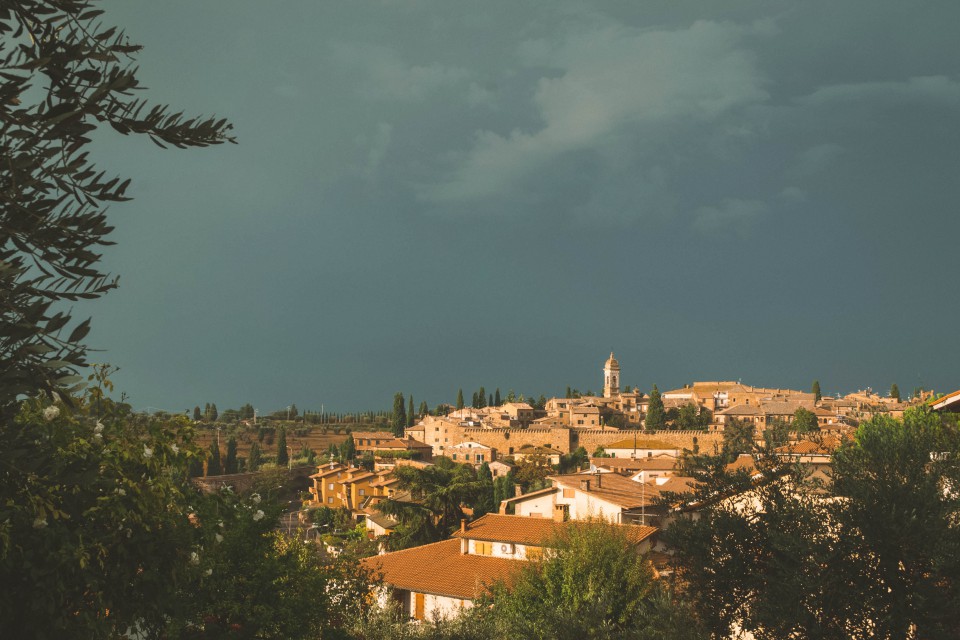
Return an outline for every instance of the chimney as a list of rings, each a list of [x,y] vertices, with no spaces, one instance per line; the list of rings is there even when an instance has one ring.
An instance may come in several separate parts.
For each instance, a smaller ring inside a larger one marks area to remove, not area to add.
[[[580,489],[582,490],[589,491],[590,489],[590,479],[580,480]]]
[[[515,497],[518,497],[524,494],[522,492],[522,487],[519,485],[515,485]]]
[[[460,533],[462,534],[466,533],[466,526],[467,520],[463,517],[460,522]]]
[[[596,475],[596,488],[599,488],[598,489],[602,487],[602,480],[601,482],[602,475],[600,471],[598,470],[595,475]]]
[[[565,512],[562,505],[554,505],[553,520],[555,522],[561,523],[565,521]]]

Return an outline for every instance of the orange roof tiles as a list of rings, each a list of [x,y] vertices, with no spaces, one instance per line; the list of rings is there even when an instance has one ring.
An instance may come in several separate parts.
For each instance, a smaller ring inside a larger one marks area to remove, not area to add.
[[[486,592],[491,585],[501,580],[509,584],[511,575],[524,561],[461,553],[461,541],[456,538],[444,541],[364,559],[360,563],[365,567],[381,574],[384,582],[397,588],[413,591],[463,599],[472,599]]]
[[[509,542],[528,545],[541,545],[568,528],[582,524],[575,521],[557,522],[549,519],[489,513],[467,525],[465,531],[454,533],[454,537],[496,542]],[[632,525],[619,525],[632,542],[637,543],[659,531],[656,527]]]

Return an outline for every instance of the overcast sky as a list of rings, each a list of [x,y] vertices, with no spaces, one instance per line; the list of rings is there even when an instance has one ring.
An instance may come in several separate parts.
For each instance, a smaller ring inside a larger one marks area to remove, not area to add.
[[[106,16],[145,47],[137,61],[150,98],[198,114],[225,115],[235,124],[238,146],[162,152],[148,141],[104,133],[94,149],[100,168],[133,178],[132,201],[110,209],[117,245],[106,252],[105,267],[121,276],[121,289],[79,311],[94,316],[93,359],[122,367],[115,379],[136,406],[181,410],[214,401],[221,410],[250,401],[263,413],[295,402],[301,409],[388,408],[397,390],[434,405],[481,386],[530,394],[562,394],[566,385],[598,391],[606,355],[615,350],[625,385],[667,388],[696,380],[741,379],[747,384],[808,389],[816,377],[826,393],[924,385],[944,392],[960,388],[957,278],[960,186],[960,6],[959,2],[845,1],[456,2],[212,1],[111,2]]]

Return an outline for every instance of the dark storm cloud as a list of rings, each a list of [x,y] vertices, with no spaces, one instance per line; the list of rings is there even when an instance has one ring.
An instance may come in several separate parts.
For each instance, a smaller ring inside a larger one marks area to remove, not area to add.
[[[481,384],[550,395],[569,385],[591,388],[606,352],[617,350],[627,383],[673,385],[699,378],[736,377],[758,384],[807,387],[814,376],[835,391],[888,383],[958,386],[948,363],[959,349],[951,321],[959,305],[941,289],[953,272],[959,159],[960,54],[954,32],[960,6],[950,2],[619,2],[469,3],[423,1],[351,3],[110,3],[109,13],[146,47],[139,60],[144,81],[158,98],[190,110],[225,114],[236,124],[241,146],[172,156],[108,135],[98,142],[99,161],[134,177],[134,202],[113,209],[118,247],[107,254],[108,267],[123,275],[121,291],[94,305],[95,343],[124,368],[121,383],[139,404],[179,409],[215,400],[221,408],[252,401],[263,410],[288,404],[350,408],[386,405],[397,388],[434,403]]]

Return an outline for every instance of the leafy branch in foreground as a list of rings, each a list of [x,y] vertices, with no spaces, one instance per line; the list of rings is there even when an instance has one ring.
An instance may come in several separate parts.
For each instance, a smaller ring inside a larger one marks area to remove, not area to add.
[[[235,140],[228,135],[231,125],[219,117],[194,118],[134,96],[140,87],[133,58],[141,46],[130,43],[123,30],[101,23],[102,11],[86,0],[9,0],[0,4],[0,303],[0,413],[9,418],[16,413],[17,399],[38,393],[61,391],[80,381],[74,373],[86,363],[83,340],[90,328],[89,319],[74,325],[70,312],[58,308],[57,303],[98,298],[117,285],[117,279],[99,269],[99,248],[110,244],[106,205],[125,200],[130,181],[97,169],[86,151],[95,130],[104,124],[123,134],[142,134],[160,146],[201,147]]]

